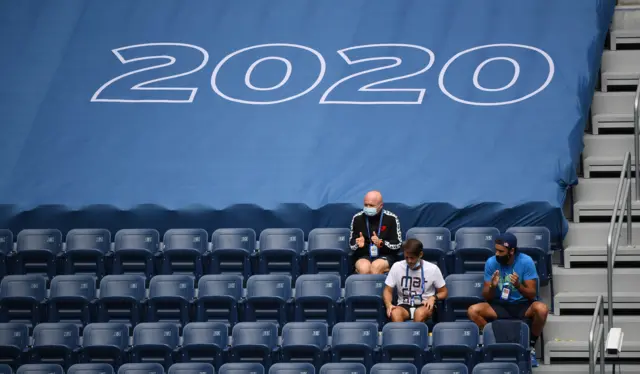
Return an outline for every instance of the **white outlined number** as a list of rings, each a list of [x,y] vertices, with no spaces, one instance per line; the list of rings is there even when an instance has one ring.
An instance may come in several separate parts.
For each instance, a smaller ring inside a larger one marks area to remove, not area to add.
[[[121,75],[110,80],[103,85],[96,91],[91,99],[91,102],[137,103],[189,103],[193,102],[198,89],[197,87],[148,87],[148,85],[189,75],[197,72],[203,68],[208,63],[209,57],[208,52],[201,47],[189,44],[179,43],[146,43],[117,48],[112,51],[119,61],[123,64],[148,60],[156,60],[165,62],[156,65],[135,70]],[[147,71],[160,69],[174,65],[176,62],[176,57],[168,55],[153,55],[141,57],[128,58],[123,55],[132,50],[159,46],[169,46],[173,47],[194,49],[202,54],[202,60],[200,64],[191,70],[181,73],[145,81],[136,84],[128,89],[132,91],[156,91],[159,97],[154,99],[146,98],[142,99],[119,98],[116,96],[109,98],[103,96],[107,96],[105,90],[119,81],[127,77]],[[159,92],[173,92],[169,95]]]

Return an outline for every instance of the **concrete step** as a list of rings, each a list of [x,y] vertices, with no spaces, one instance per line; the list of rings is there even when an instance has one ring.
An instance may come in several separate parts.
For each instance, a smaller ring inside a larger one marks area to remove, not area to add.
[[[568,292],[589,292],[607,294],[606,269],[574,268],[569,269],[557,266],[553,266],[553,271],[554,289],[555,293]],[[613,281],[613,292],[640,292],[640,271],[637,269],[614,268]]]
[[[554,303],[554,314],[559,316],[565,313],[569,310],[578,310],[593,313],[596,305],[597,298],[602,293],[592,292],[561,292],[555,294]],[[637,310],[640,317],[640,292],[614,292],[613,307],[614,311],[623,309],[626,310]],[[608,302],[608,296],[605,294],[604,302]],[[605,309],[608,307],[605,304]]]
[[[640,62],[640,51],[632,50],[609,50],[603,52],[601,68],[601,92],[607,92],[609,86],[631,86],[636,87],[638,83],[638,78],[640,78],[640,65],[637,64]]]
[[[614,16],[612,21],[610,34],[611,40],[610,46],[611,50],[616,50],[619,44],[636,44],[640,43],[640,8],[636,5],[620,5],[615,8]]]
[[[585,223],[580,223],[570,222],[569,225],[568,231],[563,243],[565,248],[574,246],[579,247],[605,247],[606,245],[609,226],[609,222]],[[635,243],[640,243],[640,223],[632,224],[632,241]],[[622,223],[621,237],[619,242],[620,246],[627,245],[626,236],[626,223]]]
[[[534,374],[585,374],[589,373],[589,368],[588,364],[554,364],[546,365],[542,364],[538,367],[533,369]],[[616,365],[616,373],[640,373],[640,365],[628,364],[623,363],[622,365]],[[613,364],[606,364],[605,369],[605,373],[609,374],[613,374]],[[595,372],[600,373],[599,365]]]
[[[633,92],[595,92],[591,107],[592,119],[592,134],[598,134],[601,129],[624,129],[633,128],[633,106],[635,95]]]
[[[586,134],[584,138],[583,161],[585,178],[590,178],[592,172],[615,172],[620,173],[624,161],[624,157],[627,152],[634,152],[633,143],[634,135],[592,135]],[[635,170],[634,159],[632,155],[631,169]]]
[[[588,340],[584,340],[574,341],[558,340],[546,342],[544,348],[544,364],[548,365],[552,362],[567,360],[575,361],[573,360],[588,361],[589,355]],[[640,341],[628,341],[625,333],[623,344],[623,349],[617,357],[613,358],[608,358],[607,361],[623,359],[636,361],[640,359]],[[538,372],[534,368],[534,373]],[[599,367],[596,372],[599,373]]]
[[[574,222],[580,222],[580,218],[585,216],[594,217],[598,217],[604,219],[610,218],[613,211],[612,207],[614,202],[619,182],[619,178],[608,178],[590,179],[580,178],[578,184],[574,189]],[[632,214],[635,216],[640,216],[640,201],[632,201]],[[631,189],[633,199],[635,188],[635,180],[632,180]]]
[[[605,269],[607,266],[607,252],[606,245],[596,247],[589,247],[573,246],[565,248],[564,253],[564,269],[586,267],[584,266],[595,267]],[[628,246],[620,244],[616,253],[615,266],[619,267],[628,264],[625,266],[637,266],[630,263],[640,263],[640,246]],[[626,232],[621,237],[620,242],[626,241]]]

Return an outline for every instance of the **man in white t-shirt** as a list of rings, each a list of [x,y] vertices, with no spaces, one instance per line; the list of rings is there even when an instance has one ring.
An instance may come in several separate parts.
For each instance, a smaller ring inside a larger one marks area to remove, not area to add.
[[[394,263],[389,272],[385,281],[386,286],[383,295],[388,317],[394,322],[403,322],[411,319],[416,322],[426,322],[432,315],[437,301],[445,299],[448,292],[440,269],[432,263],[422,260],[423,254],[423,245],[418,239],[408,239],[402,245],[405,260]],[[398,298],[397,305],[392,304],[394,288]]]

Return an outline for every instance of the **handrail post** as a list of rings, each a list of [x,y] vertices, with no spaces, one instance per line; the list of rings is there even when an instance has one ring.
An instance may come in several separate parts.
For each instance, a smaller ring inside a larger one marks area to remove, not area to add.
[[[635,189],[635,199],[640,201],[640,145],[639,147],[640,127],[640,80],[636,90],[634,101],[634,144],[633,142],[634,149],[634,153],[635,161],[634,159],[636,188]]]
[[[602,324],[602,335],[600,338],[600,374],[605,374],[605,341],[608,337],[608,333],[605,332],[604,323],[604,303],[600,303],[601,307],[599,311],[600,320]],[[608,328],[611,329],[611,327]]]
[[[600,353],[600,370],[601,374],[604,374],[605,365],[604,332],[604,312],[603,295],[599,295],[597,299],[595,309],[592,318],[588,338],[589,366],[589,374],[595,374],[595,368],[597,363],[598,353]]]

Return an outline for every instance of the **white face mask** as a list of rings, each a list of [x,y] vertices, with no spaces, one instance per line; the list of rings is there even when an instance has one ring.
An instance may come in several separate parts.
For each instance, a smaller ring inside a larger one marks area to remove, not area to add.
[[[373,207],[364,207],[363,211],[364,211],[365,214],[369,216],[373,216],[377,214],[377,208]]]

